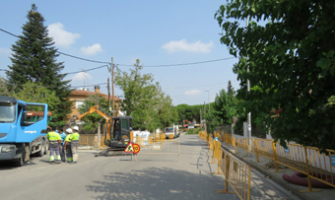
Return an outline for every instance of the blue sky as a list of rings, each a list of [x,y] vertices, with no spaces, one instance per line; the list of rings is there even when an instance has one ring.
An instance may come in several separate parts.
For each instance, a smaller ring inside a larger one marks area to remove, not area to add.
[[[42,1],[14,0],[12,1],[1,1],[0,14],[0,28],[18,35],[22,33],[22,26],[27,20],[26,15],[32,3],[36,4],[40,13],[45,17],[45,24],[49,29],[49,35],[53,37],[59,51],[88,59],[110,62],[112,56],[121,70],[128,72],[129,68],[121,64],[133,65],[136,59],[140,59],[143,66],[186,63],[219,59],[231,57],[226,46],[220,43],[220,36],[221,30],[217,22],[214,18],[214,14],[225,1],[214,0],[210,1],[191,0],[179,1],[175,0],[163,1],[146,0],[136,1],[104,1],[100,0]],[[234,88],[239,89],[237,77],[232,71],[233,64],[237,62],[236,58],[226,60],[202,64],[183,66],[152,68],[144,68],[143,73],[153,73],[155,81],[159,82],[162,88],[173,100],[174,106],[183,103],[193,105],[208,102],[208,93],[205,89],[209,89],[210,101],[214,100],[216,94],[222,89],[226,89],[228,81],[231,80]],[[111,77],[106,68],[93,71],[69,75],[65,78],[72,80],[72,86],[92,85],[107,82],[107,78]],[[6,69],[11,63],[9,58],[11,45],[15,43],[15,38],[0,31],[0,69]],[[87,62],[61,55],[57,59],[65,64],[64,72],[73,72],[101,66],[102,64]],[[101,91],[107,94],[107,85],[101,85]],[[122,95],[122,91],[116,86],[115,95]],[[0,76],[5,76],[4,72],[0,71]],[[94,87],[89,87],[91,92]]]

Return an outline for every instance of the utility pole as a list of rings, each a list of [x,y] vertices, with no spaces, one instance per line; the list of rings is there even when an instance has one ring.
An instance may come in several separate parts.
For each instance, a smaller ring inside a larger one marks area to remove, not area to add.
[[[249,141],[250,141],[252,133],[251,130],[252,132],[251,119],[251,111],[250,113],[249,111],[247,120],[248,126],[248,137]],[[247,90],[249,94],[250,92],[250,81],[251,80],[247,79]],[[248,56],[247,57],[247,73],[249,73],[249,69]],[[246,26],[248,30],[248,17],[246,20]],[[249,147],[250,145],[250,149],[252,144],[251,141]]]
[[[210,97],[209,90],[207,89],[205,90],[208,92],[208,96],[209,108],[209,113],[210,111],[210,100],[209,95]]]
[[[202,128],[202,113],[200,108],[200,124]]]
[[[113,112],[112,116],[114,116],[114,111],[115,113],[114,108],[114,70],[113,57],[111,57],[111,65],[112,79],[112,112]]]
[[[108,77],[107,81],[108,85],[107,83],[108,93],[108,111],[112,110],[111,109],[110,104],[110,80]]]

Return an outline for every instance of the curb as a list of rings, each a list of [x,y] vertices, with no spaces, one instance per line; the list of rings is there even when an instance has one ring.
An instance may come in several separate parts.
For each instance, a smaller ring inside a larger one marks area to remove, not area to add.
[[[288,186],[287,182],[273,175],[273,173],[269,172],[269,171],[260,167],[256,164],[236,154],[229,149],[221,145],[221,147],[229,152],[235,156],[255,169],[261,173],[267,176],[275,182],[287,190],[291,192],[298,197],[305,200],[315,200],[315,198],[308,195],[308,193],[302,193],[297,190],[294,189],[294,190]]]

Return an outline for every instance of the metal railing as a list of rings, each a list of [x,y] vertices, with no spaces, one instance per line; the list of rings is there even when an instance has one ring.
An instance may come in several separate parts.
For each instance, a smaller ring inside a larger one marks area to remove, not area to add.
[[[300,192],[307,192],[318,191],[320,190],[313,190],[311,178],[330,186],[335,187],[335,150],[326,149],[326,154],[319,149],[315,147],[310,147],[292,143],[287,143],[287,148],[281,146],[279,142],[275,143],[273,139],[258,139],[236,138],[236,146],[245,150],[246,154],[251,153],[255,154],[258,162],[259,162],[259,156],[261,156],[273,160],[275,163],[275,168],[277,173],[279,168],[278,166],[279,164],[299,172],[303,173],[307,177],[308,183],[308,190]],[[233,139],[229,139],[224,141],[233,145]],[[225,138],[230,138],[231,136],[225,136]]]
[[[217,190],[217,193],[233,193],[237,195],[241,200],[250,200],[251,175],[250,167],[246,164],[235,157],[229,152],[221,148],[221,142],[216,140],[209,136],[209,145],[210,149],[209,152],[212,153],[212,163],[215,164],[217,160],[218,172],[213,172],[213,174],[221,174],[225,176],[225,186],[224,190]],[[229,191],[228,188],[229,184],[232,187],[233,191]]]

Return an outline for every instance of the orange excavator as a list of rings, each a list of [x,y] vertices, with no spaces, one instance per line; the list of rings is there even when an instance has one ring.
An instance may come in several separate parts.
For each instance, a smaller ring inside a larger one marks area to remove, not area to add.
[[[75,124],[75,120],[79,120],[87,115],[95,112],[96,113],[100,115],[105,119],[106,119],[107,127],[107,131],[105,134],[105,144],[109,147],[107,150],[106,154],[107,156],[109,152],[114,151],[122,151],[127,147],[129,142],[133,141],[133,137],[132,128],[133,127],[132,120],[133,118],[130,116],[123,116],[113,117],[107,113],[105,112],[96,105],[89,108],[89,110],[79,115],[80,116],[74,115],[68,124]]]

